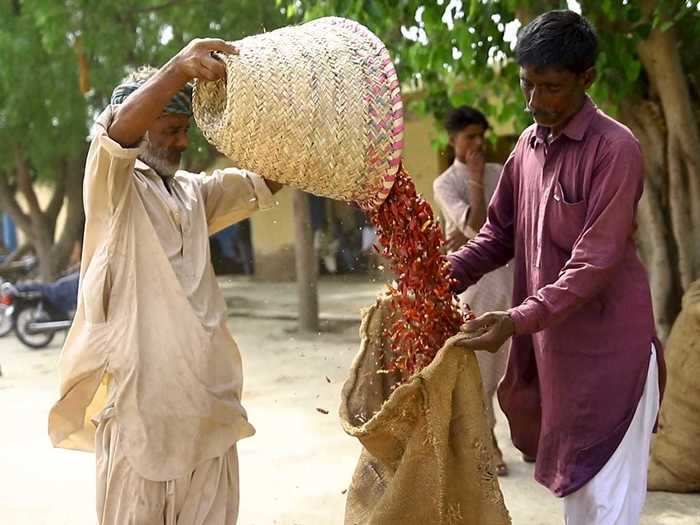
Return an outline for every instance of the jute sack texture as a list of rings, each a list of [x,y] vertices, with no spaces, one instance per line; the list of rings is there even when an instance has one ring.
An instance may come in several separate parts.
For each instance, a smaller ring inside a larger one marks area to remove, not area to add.
[[[361,345],[343,389],[340,414],[344,430],[361,441],[363,448],[347,495],[345,525],[503,525],[511,523],[491,461],[492,455],[490,433],[487,424],[478,364],[473,354],[451,344],[455,338],[448,341],[431,364],[406,383],[392,390],[399,377],[385,372],[390,361],[390,350],[383,334],[392,319],[391,300],[381,296],[375,305],[365,311],[361,328]]]
[[[195,120],[207,139],[239,167],[273,180],[322,196],[340,200],[357,202],[367,210],[378,207],[390,191],[400,164],[403,144],[403,111],[398,78],[389,54],[382,42],[364,26],[344,18],[326,17],[298,26],[293,26],[232,42],[240,51],[239,55],[219,55],[227,67],[227,79],[214,82],[198,80],[195,84],[193,106]]]
[[[676,492],[700,492],[700,279],[691,285],[683,298],[682,311],[675,322],[668,340],[665,352],[668,378],[659,419],[659,430],[653,442],[649,469],[648,484],[649,490]]]

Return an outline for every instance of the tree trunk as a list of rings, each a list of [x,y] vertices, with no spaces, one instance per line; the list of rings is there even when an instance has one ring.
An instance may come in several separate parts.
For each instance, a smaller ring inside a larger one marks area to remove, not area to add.
[[[663,31],[658,28],[652,30],[647,40],[641,42],[639,46],[640,57],[650,80],[651,86],[659,101],[665,123],[665,133],[663,138],[665,145],[669,205],[671,218],[671,232],[676,245],[681,286],[684,292],[700,274],[700,135],[687,83],[687,77],[682,67],[676,35],[673,28]]]
[[[84,154],[74,159],[61,161],[56,170],[54,193],[46,209],[42,210],[38,201],[29,172],[29,168],[22,152],[18,150],[13,178],[16,182],[16,188],[9,184],[7,173],[0,173],[0,207],[7,212],[32,246],[39,261],[39,276],[45,282],[52,282],[65,269],[75,244],[82,236],[83,217],[82,196],[82,183]],[[55,239],[57,217],[65,205],[67,212],[65,222],[59,240]],[[24,210],[19,204],[16,197],[17,192],[21,193],[27,202],[28,210]]]
[[[668,334],[671,326],[680,310],[680,303],[682,296],[682,288],[678,260],[678,250],[672,231],[672,218],[670,209],[666,147],[664,137],[666,133],[665,124],[658,104],[647,100],[622,104],[621,119],[629,126],[640,141],[645,163],[645,189],[640,202],[638,213],[639,228],[637,234],[637,242],[640,254],[648,269],[656,322],[659,336],[663,341]]]
[[[662,339],[666,337],[680,309],[682,296],[692,282],[700,277],[700,159],[698,123],[692,104],[673,29],[664,32],[657,28],[652,30],[648,38],[639,44],[639,54],[650,84],[649,99],[622,103],[622,118],[640,140],[645,160],[646,182],[644,194],[640,203],[638,242],[641,254],[649,270],[653,301],[659,334]]]
[[[299,190],[293,190],[293,200],[295,235],[295,252],[296,276],[298,289],[299,311],[299,329],[306,332],[319,331],[318,283],[318,264],[313,243],[313,233],[311,225],[310,209],[307,194]]]
[[[39,274],[42,281],[47,282],[51,282],[55,280],[59,272],[55,261],[51,255],[53,243],[54,228],[42,223],[45,221],[33,221],[34,231],[34,235],[32,241],[35,250],[39,261]]]
[[[68,266],[76,242],[82,240],[84,225],[83,192],[83,183],[84,163],[85,155],[64,164],[65,172],[61,179],[65,181],[65,202],[66,216],[62,231],[52,248],[51,256],[60,272]]]

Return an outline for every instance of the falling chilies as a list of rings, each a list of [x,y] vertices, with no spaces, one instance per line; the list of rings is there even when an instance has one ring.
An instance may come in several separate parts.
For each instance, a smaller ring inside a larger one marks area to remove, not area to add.
[[[438,223],[428,202],[418,195],[411,179],[401,167],[389,196],[377,210],[370,213],[369,217],[376,229],[381,246],[380,253],[389,260],[397,280],[388,288],[393,300],[396,320],[383,335],[389,339],[394,358],[392,369],[400,372],[404,381],[430,363],[447,339],[458,332],[463,318],[452,290],[449,264],[442,250],[445,241]],[[469,310],[464,317],[471,317]]]

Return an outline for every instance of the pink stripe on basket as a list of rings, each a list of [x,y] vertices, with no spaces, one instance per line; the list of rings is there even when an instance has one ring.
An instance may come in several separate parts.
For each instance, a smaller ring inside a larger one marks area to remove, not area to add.
[[[377,140],[375,144],[379,148],[368,151],[368,163],[374,169],[383,172],[378,185],[372,184],[367,192],[362,192],[368,197],[358,204],[365,210],[376,209],[388,196],[395,181],[402,158],[401,154],[404,146],[403,134],[404,130],[403,109],[399,80],[391,57],[383,43],[374,35],[370,31],[370,38],[376,42],[377,49],[376,60],[372,58],[368,66],[372,76],[378,80],[368,85],[368,93],[363,99],[368,105],[368,114],[374,120],[372,132]],[[381,104],[374,104],[373,97],[386,97],[384,100],[391,104],[387,114]],[[348,22],[354,31],[363,31],[367,29],[354,22]],[[388,143],[381,137],[388,134]]]

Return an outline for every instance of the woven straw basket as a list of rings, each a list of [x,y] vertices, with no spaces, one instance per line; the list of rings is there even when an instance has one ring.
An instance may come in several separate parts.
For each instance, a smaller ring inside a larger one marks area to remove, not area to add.
[[[388,195],[400,165],[403,142],[403,111],[397,75],[387,50],[381,41],[364,26],[346,19],[329,17],[247,38],[233,43],[241,51],[238,56],[221,55],[227,67],[227,81],[196,81],[193,106],[195,120],[207,139],[238,166],[270,179],[325,197],[356,202],[368,210],[378,207]]]

